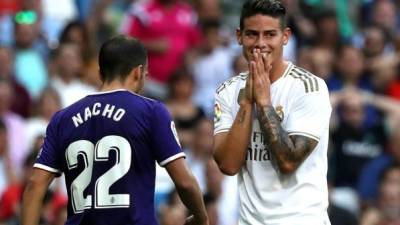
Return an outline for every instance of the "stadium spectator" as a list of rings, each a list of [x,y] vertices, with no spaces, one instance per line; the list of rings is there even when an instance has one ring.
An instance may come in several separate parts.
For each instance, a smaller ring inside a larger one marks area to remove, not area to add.
[[[28,120],[27,118],[25,126],[26,128],[26,139],[25,141],[29,147],[29,148],[33,148],[35,141],[38,137],[45,137],[46,128],[52,117],[55,113],[61,109],[61,101],[57,91],[47,86],[42,92],[35,105],[34,113]]]
[[[144,92],[151,96],[159,98],[165,98],[167,93],[167,83],[174,72],[182,66],[182,62],[185,54],[188,50],[199,44],[200,40],[200,32],[197,26],[197,16],[192,7],[183,1],[177,0],[151,0],[145,1],[133,2],[131,9],[127,12],[127,18],[122,28],[122,32],[138,38],[142,40],[149,52],[149,75],[147,84]]]
[[[329,165],[330,173],[333,172],[335,178],[334,181],[334,185],[338,187],[350,187],[354,189],[356,187],[357,179],[364,165],[372,159],[380,155],[383,151],[386,140],[386,133],[384,128],[381,123],[368,127],[363,124],[364,119],[366,115],[365,106],[363,99],[360,93],[355,91],[348,91],[342,98],[338,104],[338,110],[340,115],[338,126],[331,133],[332,148],[331,164]]]
[[[9,154],[8,135],[6,126],[4,122],[0,119],[0,172],[0,194],[1,196],[9,183],[15,182],[15,175],[12,170],[12,165],[10,161]]]
[[[15,113],[11,111],[11,105],[14,96],[12,90],[12,86],[9,80],[0,79],[0,117],[4,122],[6,126],[8,137],[9,151],[9,155],[11,162],[15,169],[13,170],[17,176],[23,175],[20,173],[22,169],[23,162],[25,158],[28,153],[29,147],[26,142],[20,140],[25,140],[26,136],[25,127],[25,121],[22,117]]]
[[[19,11],[14,19],[15,47],[14,45],[15,59],[15,76],[17,81],[26,88],[32,98],[37,98],[42,90],[47,85],[48,79],[48,74],[46,66],[48,50],[47,45],[40,36],[40,22],[38,13],[35,11]]]
[[[14,59],[14,53],[12,49],[8,47],[0,47],[0,78],[8,80],[12,86],[14,98],[15,101],[12,102],[11,110],[16,113],[25,118],[30,117],[31,109],[31,98],[29,94],[26,89],[15,80]]]
[[[390,132],[389,142],[387,148],[385,152],[379,156],[373,159],[368,163],[364,167],[359,177],[357,188],[360,197],[362,201],[360,206],[364,207],[367,205],[371,205],[375,200],[377,198],[378,192],[379,181],[382,176],[384,171],[388,168],[395,165],[400,165],[400,123],[398,120],[396,124]]]
[[[233,74],[232,69],[232,54],[231,50],[223,46],[222,45],[222,38],[220,34],[220,22],[217,20],[211,20],[202,22],[202,31],[204,39],[200,48],[198,54],[192,62],[192,69],[195,82],[195,89],[193,99],[195,103],[203,109],[208,118],[212,118],[214,111],[214,94],[216,88]]]
[[[387,168],[382,175],[381,180],[379,185],[379,189],[377,198],[376,203],[371,206],[367,207],[365,211],[361,217],[361,225],[371,225],[375,224],[384,225],[395,225],[400,223],[400,168],[398,165]]]
[[[206,179],[207,191],[206,193],[216,198],[217,204],[218,224],[223,225],[236,225],[239,217],[239,199],[237,187],[237,176],[227,176],[221,173],[214,159],[209,159],[206,164]]]
[[[189,167],[192,171],[198,182],[202,193],[206,193],[207,189],[206,174],[206,169],[208,161],[212,155],[213,149],[213,139],[211,134],[213,129],[213,125],[209,119],[201,119],[193,130],[193,140],[190,146],[187,147],[185,152],[186,154]]]
[[[59,46],[54,55],[54,59],[56,72],[52,77],[50,81],[50,86],[55,89],[58,93],[61,99],[61,103],[62,109],[66,107],[89,94],[93,93],[97,90],[95,88],[84,83],[79,79],[83,64],[82,58],[79,47],[75,44],[70,43],[68,44],[63,44]]]
[[[168,97],[166,101],[166,105],[171,114],[172,117],[175,122],[179,137],[181,141],[181,144],[184,150],[187,146],[191,146],[194,137],[193,134],[193,130],[201,119],[205,117],[205,114],[202,108],[192,101],[195,83],[192,75],[188,70],[183,69],[175,72],[170,79],[169,84],[170,89]]]

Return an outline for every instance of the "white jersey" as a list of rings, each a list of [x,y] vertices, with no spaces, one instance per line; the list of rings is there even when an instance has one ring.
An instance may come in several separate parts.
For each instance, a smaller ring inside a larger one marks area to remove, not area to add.
[[[282,76],[271,84],[271,96],[273,107],[282,120],[281,125],[290,135],[302,135],[317,140],[318,145],[294,173],[290,175],[281,175],[267,146],[254,109],[251,139],[248,149],[245,163],[238,175],[238,180],[240,200],[240,216],[239,225],[325,225],[330,224],[327,214],[328,200],[327,182],[326,178],[327,170],[327,154],[329,127],[329,122],[331,111],[328,89],[324,81],[305,70],[290,63]],[[215,116],[214,120],[215,126],[214,134],[229,131],[239,110],[238,97],[240,90],[244,89],[248,73],[241,73],[222,84],[216,93]]]

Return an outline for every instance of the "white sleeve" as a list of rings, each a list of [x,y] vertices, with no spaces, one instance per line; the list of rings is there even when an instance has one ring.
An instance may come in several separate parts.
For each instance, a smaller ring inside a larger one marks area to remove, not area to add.
[[[303,93],[297,96],[289,113],[286,129],[289,135],[300,135],[309,137],[319,141],[320,138],[325,130],[329,128],[329,123],[331,112],[331,107],[330,103],[328,90],[324,81],[320,80],[319,85],[321,87],[320,91],[308,93]]]
[[[229,101],[230,100],[226,99],[227,95],[226,90],[223,91],[215,94],[214,116],[214,135],[218,133],[225,132],[227,132],[231,127],[234,121],[234,119],[232,115],[232,106],[228,103]]]

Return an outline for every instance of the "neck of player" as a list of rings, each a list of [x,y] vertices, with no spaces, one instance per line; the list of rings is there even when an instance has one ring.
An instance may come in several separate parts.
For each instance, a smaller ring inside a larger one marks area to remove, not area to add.
[[[282,76],[283,76],[285,71],[289,64],[287,61],[282,60],[272,65],[272,66],[270,74],[270,82],[272,83],[277,80]]]
[[[137,82],[130,82],[127,80],[126,80],[123,82],[122,83],[119,79],[109,82],[104,82],[100,90],[102,92],[112,91],[120,89],[125,89],[129,91],[131,91],[138,94],[140,92],[139,83]]]

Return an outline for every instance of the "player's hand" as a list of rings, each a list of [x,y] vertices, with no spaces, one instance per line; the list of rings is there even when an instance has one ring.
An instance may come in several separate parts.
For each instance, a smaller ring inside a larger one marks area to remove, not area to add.
[[[253,104],[254,100],[253,95],[253,81],[251,71],[250,71],[247,77],[246,82],[245,88],[240,90],[238,103],[241,104]]]
[[[252,74],[253,82],[253,94],[254,100],[258,106],[265,106],[271,104],[270,89],[271,82],[269,77],[271,68],[270,54],[261,53],[259,49],[255,49],[253,53],[253,59],[250,63],[250,73]]]
[[[184,225],[209,225],[208,220],[200,220],[192,215],[188,217],[187,216],[186,221]]]

